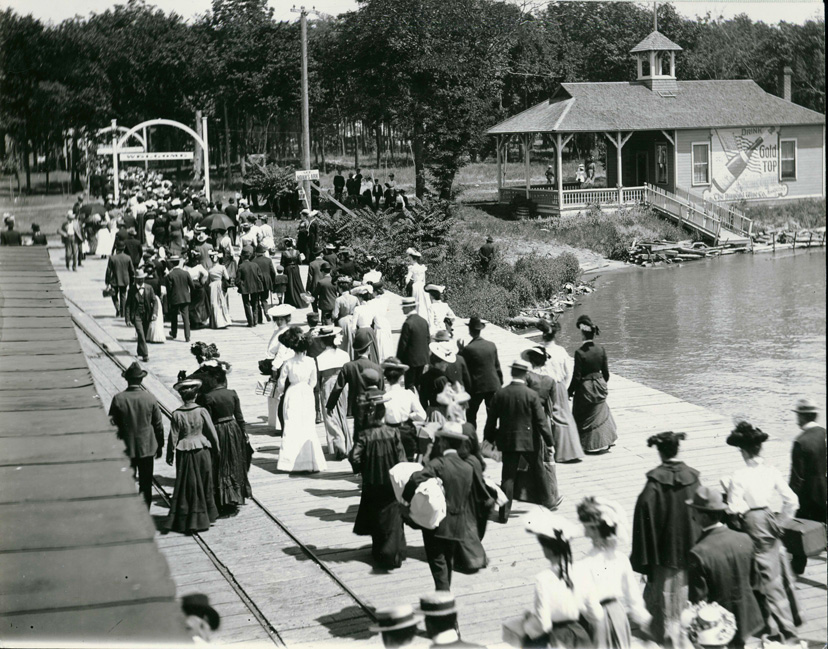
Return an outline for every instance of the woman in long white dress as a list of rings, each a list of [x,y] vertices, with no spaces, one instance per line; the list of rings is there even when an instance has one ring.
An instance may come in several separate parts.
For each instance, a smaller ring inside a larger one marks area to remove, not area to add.
[[[314,391],[317,381],[316,362],[306,355],[311,339],[309,335],[304,335],[299,327],[293,326],[280,336],[281,343],[294,351],[294,356],[282,365],[276,390],[277,397],[284,393],[284,425],[281,448],[277,465],[277,470],[291,472],[312,472],[325,471],[327,466],[323,451],[316,432]]]
[[[280,369],[285,362],[292,357],[293,351],[281,343],[280,336],[287,330],[295,307],[283,303],[268,310],[268,314],[273,318],[274,330],[267,347],[267,358],[272,359],[271,376],[273,380],[278,380]],[[279,411],[279,398],[275,392],[268,397],[268,426],[274,429],[280,428]]]
[[[96,255],[102,258],[105,258],[111,255],[114,243],[114,228],[116,227],[115,220],[106,215],[97,234],[97,242],[95,252]]]
[[[425,289],[425,283],[427,267],[420,263],[421,258],[421,254],[413,248],[408,248],[407,253],[411,262],[408,267],[408,271],[406,277],[406,285],[411,287],[411,295],[415,300],[417,314],[425,319],[430,322],[430,299]]]
[[[218,251],[210,251],[210,257],[213,261],[213,265],[208,272],[209,282],[209,297],[211,306],[210,313],[210,324],[212,329],[222,329],[228,327],[231,323],[228,300],[224,288],[224,282],[229,283],[229,277],[226,268],[220,263]]]
[[[428,284],[425,289],[429,295],[429,311],[430,319],[428,323],[431,335],[435,335],[439,331],[445,330],[453,335],[453,323],[456,318],[455,314],[444,298],[445,286],[432,284]]]
[[[374,327],[379,361],[382,362],[396,353],[396,346],[393,341],[391,324],[387,316],[388,312],[388,300],[381,282],[373,284],[375,297],[373,301],[375,309],[374,316]]]

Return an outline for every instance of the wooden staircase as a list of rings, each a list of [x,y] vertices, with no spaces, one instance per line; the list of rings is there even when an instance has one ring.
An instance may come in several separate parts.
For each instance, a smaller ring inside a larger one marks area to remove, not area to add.
[[[681,226],[689,228],[701,236],[712,241],[715,246],[722,243],[741,244],[749,244],[751,240],[752,221],[739,211],[731,207],[707,201],[682,188],[677,188],[674,193],[647,183],[644,188],[642,202],[675,221]]]

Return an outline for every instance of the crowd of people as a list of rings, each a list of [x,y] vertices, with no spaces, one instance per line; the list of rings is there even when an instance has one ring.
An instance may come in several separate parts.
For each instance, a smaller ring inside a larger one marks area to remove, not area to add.
[[[540,322],[541,343],[530,347],[507,367],[512,380],[505,386],[497,345],[483,336],[487,323],[477,316],[460,320],[446,302],[447,287],[429,283],[420,251],[409,247],[405,295],[398,304],[405,318],[395,346],[387,313],[393,308],[376,258],[359,267],[349,249],[319,239],[313,210],[303,212],[298,240],[287,238],[279,261],[271,257],[272,231],[232,202],[226,207],[173,191],[150,201],[136,194],[134,206],[102,217],[115,220],[114,253],[107,257],[106,285],[117,314],[136,328],[139,359],[148,360],[148,342],[165,340],[163,322],[170,321],[170,338],[176,338],[180,314],[188,342],[191,328],[229,326],[228,286],[238,288],[249,328],[271,321],[274,328],[259,366],[270,426],[282,432],[277,469],[288,472],[325,472],[330,461],[347,460],[361,479],[361,496],[353,533],[371,537],[372,561],[378,570],[398,569],[407,558],[406,525],[420,530],[436,594],[420,603],[429,629],[429,606],[442,609],[443,626],[431,621],[434,644],[461,643],[451,588],[454,571],[475,572],[486,568],[485,533],[491,514],[507,525],[515,499],[541,505],[530,514],[528,530],[536,535],[550,567],[536,579],[534,605],[512,630],[521,646],[629,647],[633,631],[665,645],[738,646],[759,633],[779,642],[795,643],[801,619],[790,561],[780,532],[794,516],[825,523],[825,429],[815,425],[817,406],[804,400],[796,407],[803,433],[795,445],[790,485],[760,459],[765,433],[742,421],[726,441],[740,450],[746,465],[717,487],[702,485],[699,472],[680,461],[681,433],[665,432],[648,439],[662,462],[650,472],[632,518],[632,556],[621,550],[629,536],[627,515],[618,504],[599,496],[581,499],[576,513],[593,548],[576,563],[570,542],[579,531],[555,512],[563,500],[557,484],[557,465],[611,451],[619,436],[608,402],[609,360],[597,339],[601,330],[586,314],[576,319],[582,342],[572,357],[556,340],[560,325],[554,320]],[[206,530],[220,515],[230,515],[252,495],[248,475],[252,454],[237,393],[227,387],[228,366],[214,346],[198,342],[192,348],[200,367],[175,383],[184,404],[174,413],[165,458],[177,471],[167,527],[180,533]],[[142,492],[149,503],[153,460],[162,457],[164,442],[157,403],[139,385],[146,373],[136,362],[123,374],[130,386],[113,401],[110,413],[127,447]],[[396,607],[379,613],[377,629],[390,646],[403,646],[415,636],[417,617],[410,607]],[[717,644],[702,644],[706,628],[699,620],[712,615],[733,633]],[[487,458],[501,462],[500,484],[484,476]],[[215,231],[202,224],[217,213],[233,223]],[[86,232],[74,217],[67,217],[67,232]],[[796,571],[804,570],[806,556],[793,556]],[[315,427],[324,425],[327,449],[320,442]],[[480,407],[486,408],[486,425],[478,430]],[[638,574],[647,576],[643,592]],[[304,323],[293,318],[307,311]],[[308,264],[307,280],[299,273]]]

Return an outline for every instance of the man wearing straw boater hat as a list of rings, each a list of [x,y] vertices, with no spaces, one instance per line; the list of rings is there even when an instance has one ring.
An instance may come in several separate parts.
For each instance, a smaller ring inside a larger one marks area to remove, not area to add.
[[[791,461],[790,486],[799,499],[799,508],[795,517],[826,523],[826,503],[828,488],[826,484],[826,429],[817,424],[818,406],[812,399],[803,398],[797,402],[794,410],[801,433],[793,443]],[[808,558],[797,553],[792,556],[792,567],[797,574],[803,574]]]
[[[137,338],[137,354],[144,363],[149,360],[148,354],[147,339],[151,324],[157,317],[156,295],[152,287],[145,284],[146,274],[143,269],[139,269],[135,274],[127,295],[125,309],[125,318],[127,323],[135,327]]]
[[[455,596],[446,591],[437,591],[421,597],[418,612],[424,616],[426,634],[432,642],[432,647],[451,647],[473,649],[483,646],[463,641],[460,636]]]
[[[756,570],[752,540],[748,535],[732,530],[723,523],[727,508],[722,491],[701,485],[687,503],[693,510],[693,516],[702,531],[701,536],[689,553],[688,566],[689,601],[695,604],[702,601],[716,602],[735,615],[738,631],[734,642],[739,646],[764,627],[763,615],[754,593]]]
[[[125,442],[125,454],[129,457],[133,471],[137,473],[140,493],[149,509],[152,499],[152,483],[154,460],[161,458],[164,442],[164,435],[162,415],[158,402],[150,392],[142,388],[141,383],[147,373],[137,362],[133,362],[122,374],[128,385],[127,389],[115,395],[111,403],[109,414],[111,420],[118,430],[117,437]]]
[[[414,640],[417,633],[417,625],[422,618],[414,613],[413,607],[409,605],[401,605],[392,607],[377,609],[375,613],[377,624],[369,628],[372,633],[380,633],[384,647],[394,649],[409,646]]]
[[[406,389],[418,389],[425,368],[429,360],[429,348],[430,340],[428,323],[424,318],[417,314],[417,303],[414,297],[403,297],[401,303],[402,311],[406,319],[403,323],[398,344],[396,356],[404,363],[410,366],[405,376]]]
[[[515,360],[511,365],[512,382],[497,392],[491,402],[484,433],[484,439],[497,445],[502,454],[502,471],[501,488],[510,501],[500,509],[499,520],[505,524],[509,518],[518,468],[522,459],[527,465],[542,506],[554,511],[564,498],[558,496],[555,472],[547,472],[544,463],[544,444],[551,449],[554,443],[549,422],[538,394],[525,384],[530,365],[522,360]]]

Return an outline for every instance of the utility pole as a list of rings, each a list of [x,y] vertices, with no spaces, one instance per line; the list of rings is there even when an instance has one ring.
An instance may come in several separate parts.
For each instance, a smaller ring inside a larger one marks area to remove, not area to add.
[[[653,6],[653,29],[654,31],[658,31],[657,7],[657,1],[654,1]]]
[[[307,40],[307,17],[309,13],[316,13],[314,8],[307,10],[303,5],[298,10],[295,6],[291,8],[291,12],[300,14],[301,44],[301,63],[302,67],[301,74],[302,112],[302,156],[304,169],[309,170],[311,163],[309,113],[308,84],[308,63]],[[311,207],[310,180],[302,181],[306,204],[309,210]]]

